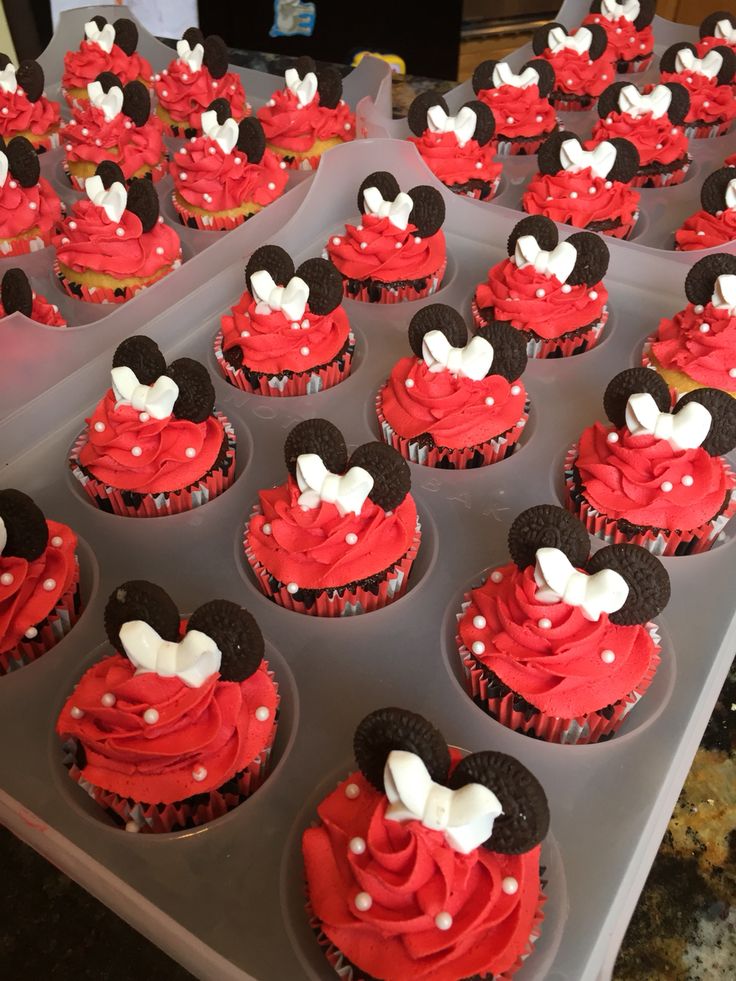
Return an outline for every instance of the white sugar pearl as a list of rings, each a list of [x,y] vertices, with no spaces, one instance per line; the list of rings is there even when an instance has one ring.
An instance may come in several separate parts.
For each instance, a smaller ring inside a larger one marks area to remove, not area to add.
[[[55,536],[51,538],[51,546],[58,548],[63,544],[63,539],[59,536]]]
[[[471,648],[472,652],[477,655],[482,655],[485,651],[485,644],[481,641],[476,641],[472,643]]]
[[[546,201],[551,201],[553,200],[553,196],[552,195],[548,195],[546,198]]]
[[[607,664],[610,664],[614,662],[616,656],[614,650],[606,649],[601,652],[600,656],[602,661]]]
[[[196,455],[196,449],[193,447],[187,447],[185,450],[185,456],[190,459],[194,458]]]
[[[613,185],[611,181],[607,180],[604,185],[606,189],[611,189]]]
[[[272,527],[270,523],[264,523],[263,527],[262,525],[262,530],[265,535],[268,536],[272,534]]]
[[[360,789],[358,785],[354,783],[348,783],[345,788],[345,796],[349,799],[353,800],[357,798],[360,793]]]
[[[705,232],[702,230],[698,230],[696,234],[697,234],[697,236],[701,237],[705,235]]]
[[[164,253],[164,248],[160,246],[158,246],[155,251],[157,255],[163,255]]]
[[[61,241],[62,245],[64,245],[69,244],[70,240],[68,237],[62,237]]]
[[[698,314],[702,313],[704,309],[703,305],[697,304],[699,305],[695,305],[693,309],[696,314]]]
[[[475,164],[475,169],[482,169],[483,165],[483,162],[481,161],[477,161]]]
[[[238,156],[237,155],[234,159],[234,161],[235,165],[239,166],[242,162],[242,158]]]
[[[162,89],[161,92],[161,96],[165,98],[168,97],[168,91],[164,89]]]
[[[621,34],[622,33],[622,29],[623,28],[619,27],[615,29],[615,33],[617,34]]]
[[[66,144],[65,149],[68,153],[69,152],[72,150],[72,145],[70,144]]]
[[[513,385],[510,390],[512,395],[515,396],[519,395],[521,392],[521,387],[518,385]]]
[[[568,86],[572,86],[574,84],[572,79],[568,79],[566,82],[566,83]]]
[[[402,247],[402,243],[398,241],[395,244],[395,248],[398,249],[399,249]]]
[[[355,906],[359,911],[364,912],[368,911],[372,907],[373,901],[369,893],[365,892],[360,892],[355,897],[354,902]]]
[[[570,293],[572,288],[570,284],[565,283],[562,287],[562,291],[565,295]]]
[[[349,843],[349,850],[354,854],[359,855],[364,853],[366,849],[366,843],[363,838],[356,836],[351,839]]]
[[[414,387],[414,380],[408,377],[405,381],[405,387],[410,388]]]
[[[25,638],[31,640],[38,636],[38,630],[33,626],[27,629],[24,634]]]
[[[310,325],[309,321],[305,319],[305,320],[302,321],[300,326],[302,330],[306,330],[309,329]]]
[[[139,421],[144,422],[150,421],[150,417],[149,413],[145,412],[141,412],[139,415]]]
[[[281,161],[283,162],[280,162],[280,168],[283,169],[287,169],[287,164],[285,161]]]
[[[538,114],[535,118],[535,121],[539,123],[541,123],[543,120],[543,116],[539,115]]]
[[[708,108],[710,104],[708,100],[705,100],[703,103],[703,107],[706,108]]]
[[[177,152],[183,155],[187,155],[187,151],[186,147],[182,146]]]
[[[544,617],[538,621],[538,627],[541,629],[550,629],[552,625],[552,621],[548,618]]]
[[[736,378],[736,368],[733,368],[729,369],[729,377],[734,378]]]
[[[337,245],[339,245],[341,241],[340,237],[336,236],[332,238],[332,244]]]
[[[288,593],[291,595],[293,595],[298,592],[299,588],[297,583],[293,582],[288,583],[286,588]]]
[[[81,133],[84,137],[85,136],[89,135],[89,131],[88,128],[84,127],[81,129]]]
[[[263,722],[267,721],[270,716],[270,709],[266,706],[259,706],[255,711],[255,717],[258,721]]]
[[[154,708],[148,708],[144,713],[143,718],[146,724],[152,725],[156,723],[159,719],[159,712]]]
[[[495,404],[495,400],[493,397],[489,396],[484,399],[486,405],[490,407],[494,405]]]
[[[73,719],[79,719],[83,717],[85,712],[76,706],[72,706],[70,713]]]
[[[607,74],[602,74],[601,78],[603,79],[601,80],[607,80]]]
[[[73,231],[77,229],[77,224],[74,220],[70,220],[68,224],[69,229]]]
[[[597,190],[595,186],[591,185],[588,189],[588,193],[592,195],[596,193]]]
[[[579,194],[575,191],[571,191],[570,194],[570,198],[573,199],[577,199],[578,195]]]
[[[367,242],[363,241],[360,244],[360,248],[363,249],[367,248]]]
[[[96,139],[95,140],[95,145],[99,147],[102,146],[102,141],[98,138]]]
[[[16,189],[18,185],[16,181],[12,180],[9,183],[9,187],[12,189]]]
[[[449,912],[445,911],[442,911],[435,916],[435,924],[439,930],[445,931],[450,929],[453,923],[453,919]]]
[[[208,148],[208,152],[211,154],[215,154],[216,152],[216,148],[213,146],[212,146]]]
[[[203,765],[198,765],[193,768],[192,773],[192,778],[197,782],[201,782],[205,780],[208,774],[207,770]]]
[[[207,193],[203,193],[203,198],[205,202],[210,203],[212,202],[212,196]]]
[[[344,126],[345,131],[350,131],[351,127],[351,124],[349,123],[345,123]]]
[[[492,582],[498,584],[503,580],[503,574],[499,571],[495,571],[491,573],[491,577]]]
[[[351,532],[346,534],[345,540],[348,545],[355,545],[358,540],[357,534]]]
[[[275,100],[273,99],[269,99],[266,106],[273,107],[275,106]]]
[[[687,77],[686,80],[687,84],[692,84],[693,80],[693,78],[691,77]]]
[[[55,578],[46,578],[43,583],[42,586],[44,590],[49,592],[54,590],[57,584]]]
[[[416,244],[420,244],[422,240],[420,236],[414,236],[414,243]]]
[[[591,290],[588,295],[590,299],[594,301],[598,298],[598,294],[596,290]]]
[[[240,334],[241,337],[246,338],[250,336],[250,332],[246,330],[242,330]]]
[[[536,298],[542,298],[545,296],[545,292],[544,288],[539,287],[541,288],[536,289],[535,294]]]
[[[506,118],[506,122],[509,124],[513,124],[514,122],[515,121],[513,116],[509,116]]]
[[[186,172],[180,172],[179,176],[180,180],[184,181],[187,180],[187,176],[188,176]]]
[[[473,626],[477,629],[484,629],[487,624],[486,618],[481,615],[476,615],[473,619]]]
[[[671,134],[673,135],[677,135],[679,131],[680,130],[676,127],[673,127],[671,130]]]
[[[657,144],[656,145],[656,149],[659,150],[663,149],[663,144],[659,143]]]
[[[131,450],[131,455],[135,457],[140,457],[142,454],[142,448],[139,446],[134,446]]]
[[[694,479],[692,475],[687,474],[682,476],[681,481],[684,486],[689,487],[693,485]]]
[[[309,355],[311,349],[307,346],[302,346],[300,349],[300,354],[305,357]]]
[[[111,707],[115,705],[116,701],[116,696],[112,693],[108,692],[103,694],[101,698],[101,704],[105,707]]]
[[[614,432],[609,432],[606,438],[609,443],[616,443],[619,441],[619,437],[618,433]]]
[[[293,330],[299,330],[301,325],[297,322],[292,322],[289,327]]]
[[[187,73],[182,73],[181,77],[183,81],[188,81],[188,79],[189,77]]]
[[[710,328],[709,324],[704,322],[700,325],[699,329],[701,333],[705,333],[709,332]]]
[[[104,423],[100,421],[94,424],[94,428],[96,432],[100,433],[105,431],[106,427],[105,423]]]
[[[673,484],[669,481],[664,481],[660,486],[662,491],[666,493],[670,492],[673,488]]]
[[[123,237],[125,233],[125,232],[124,228],[120,227],[119,226],[116,230],[116,235],[119,237]]]
[[[35,210],[37,209],[37,205],[36,203],[31,201],[32,202],[29,202],[28,206],[30,210]]]
[[[612,125],[613,121],[612,117],[610,116],[606,118],[606,124],[608,125]]]
[[[640,45],[640,49],[643,50],[647,49],[646,48],[646,44],[642,42]]]

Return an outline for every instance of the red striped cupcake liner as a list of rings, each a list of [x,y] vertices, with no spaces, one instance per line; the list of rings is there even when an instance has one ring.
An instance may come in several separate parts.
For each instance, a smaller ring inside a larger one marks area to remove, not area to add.
[[[254,387],[244,371],[229,364],[225,358],[222,346],[224,333],[220,330],[215,337],[214,346],[215,357],[220,371],[228,382],[242,391],[252,394],[275,397],[309,395],[332,388],[350,375],[355,345],[355,338],[351,331],[348,341],[349,345],[339,357],[329,364],[289,375],[268,375],[262,374],[258,376],[258,387]]]
[[[439,289],[447,267],[447,258],[439,269],[426,277],[427,283],[425,287],[417,290],[411,283],[401,287],[389,286],[382,286],[375,280],[359,289],[357,293],[348,292],[348,280],[343,276],[344,294],[346,298],[364,302],[390,304],[420,299],[432,295]],[[378,288],[379,292],[377,299],[373,295]]]
[[[380,609],[400,598],[406,592],[409,575],[418,551],[421,539],[421,529],[418,519],[413,541],[404,555],[388,569],[374,592],[356,585],[352,588],[340,587],[301,591],[295,583],[284,584],[277,581],[263,564],[255,557],[249,542],[250,518],[244,531],[243,546],[245,556],[256,578],[257,584],[265,596],[284,608],[309,615],[323,617],[341,617],[358,615]],[[260,505],[256,504],[251,511],[251,518],[262,513]]]
[[[527,342],[527,356],[531,358],[554,358],[575,356],[591,349],[595,346],[600,338],[609,315],[607,305],[602,311],[600,320],[583,333],[576,333],[567,337],[544,339],[546,338],[530,338]],[[481,315],[474,297],[471,304],[471,311],[474,322],[478,327],[485,327],[489,322]]]
[[[203,213],[192,211],[181,204],[174,191],[172,195],[172,201],[176,214],[183,225],[205,231],[227,231],[238,227],[259,212],[247,214],[228,215],[213,213]]]
[[[651,64],[653,53],[651,53],[642,59],[638,59],[630,61],[618,61],[616,64],[616,73],[623,75],[636,74],[646,71]]]
[[[445,184],[449,189],[460,196],[464,196],[476,200],[481,200],[482,190],[482,188],[475,188],[469,191],[461,189],[465,185],[459,184]],[[487,202],[491,201],[497,192],[500,182],[500,173],[499,176],[490,182],[490,189],[488,193],[482,200]]]
[[[648,529],[633,535],[623,533],[619,528],[617,519],[611,519],[597,511],[574,488],[573,467],[577,458],[578,448],[575,443],[568,452],[565,461],[565,506],[581,520],[592,535],[608,544],[638,544],[658,556],[690,555],[709,551],[720,539],[727,524],[736,512],[736,494],[733,490],[728,493],[726,505],[716,517],[694,529],[686,530]],[[723,465],[727,476],[736,482],[736,476],[724,459]]]
[[[691,139],[704,139],[720,137],[728,133],[734,120],[726,120],[719,122],[700,126],[686,125],[684,129],[685,135]]]
[[[60,145],[59,129],[57,128],[42,135],[34,134],[28,138],[38,153],[43,153],[56,148]]]
[[[140,494],[112,487],[97,480],[80,467],[79,455],[87,440],[86,429],[77,438],[70,453],[69,462],[73,476],[78,480],[94,505],[100,509],[119,516],[143,518],[157,517],[187,512],[204,505],[220,495],[231,486],[235,477],[236,435],[231,423],[221,412],[215,410],[214,415],[220,421],[227,439],[227,468],[222,465],[183,489],[168,492]]]
[[[549,97],[549,102],[555,110],[567,112],[584,112],[593,109],[597,101],[597,97],[587,96],[577,96],[572,99],[567,99],[561,98],[552,92]]]
[[[1,251],[0,258],[4,259],[12,257],[34,253],[43,249],[51,245],[55,229],[51,228],[46,232],[42,232],[39,228],[39,234],[32,237],[25,237],[9,238],[6,243],[9,247],[9,251]]]
[[[118,304],[126,302],[134,297],[138,292],[149,287],[169,273],[180,267],[182,259],[177,259],[172,265],[171,269],[163,269],[146,281],[133,285],[122,286],[113,288],[100,286],[91,286],[67,279],[61,270],[57,257],[53,264],[54,272],[65,292],[71,297],[92,303],[109,303]]]
[[[537,154],[540,146],[548,138],[552,131],[549,133],[541,134],[539,139],[519,141],[512,138],[504,139],[503,136],[499,137],[496,151],[498,156],[532,155]]]
[[[629,184],[633,187],[644,187],[659,188],[669,186],[675,186],[683,182],[691,164],[691,158],[689,158],[690,162],[676,170],[665,173],[653,174],[640,174],[635,176]]]
[[[637,210],[632,217],[632,219],[629,223],[625,223],[615,228],[601,230],[602,234],[624,240],[628,240],[634,230],[639,217],[639,213]]]
[[[321,158],[321,154],[317,154],[299,157],[294,157],[290,155],[290,151],[276,148],[273,148],[273,152],[283,161],[287,164],[287,168],[293,170],[311,172],[317,169]]]
[[[62,160],[62,167],[71,186],[77,191],[84,192],[84,180],[77,177],[70,172],[67,159]],[[163,161],[155,166],[150,167],[151,178],[155,184],[160,181],[167,174],[166,163],[167,162]]]

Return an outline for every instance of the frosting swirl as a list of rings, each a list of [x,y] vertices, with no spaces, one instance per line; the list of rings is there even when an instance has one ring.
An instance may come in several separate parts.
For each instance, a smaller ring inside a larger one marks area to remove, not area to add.
[[[238,74],[229,71],[219,79],[213,79],[208,69],[204,65],[197,71],[192,71],[185,61],[175,58],[155,81],[154,88],[158,103],[171,117],[174,123],[185,123],[187,127],[199,130],[201,126],[201,115],[214,99],[222,97],[228,100],[233,118],[239,121],[250,112],[250,108],[246,103],[244,90]]]
[[[31,102],[20,86],[14,92],[0,91],[0,135],[7,141],[15,135],[31,133],[37,136],[45,136],[60,125],[60,104],[50,100],[43,94],[36,102]]]
[[[48,242],[57,224],[61,218],[61,203],[59,197],[45,178],[40,177],[38,183],[30,187],[23,187],[8,174],[6,181],[0,189],[0,239],[9,239],[38,229],[44,241]]]
[[[138,79],[147,84],[153,79],[151,64],[137,52],[127,55],[117,44],[113,44],[111,51],[107,53],[97,44],[84,38],[77,51],[70,51],[64,54],[64,70],[62,78],[62,87],[66,90],[77,88],[86,89],[88,83],[95,80],[99,74],[106,71],[114,73],[124,85],[131,81]]]
[[[257,115],[262,125],[267,141],[283,150],[290,150],[300,153],[309,151],[316,142],[338,138],[346,142],[355,138],[355,116],[343,99],[334,109],[320,106],[318,93],[307,106],[301,106],[295,94],[288,89],[273,92],[270,102],[259,109]]]
[[[650,113],[636,118],[622,112],[613,112],[605,119],[599,119],[593,130],[592,137],[595,142],[621,137],[625,138],[634,144],[639,152],[640,162],[640,169],[652,163],[669,164],[686,157],[688,149],[688,139],[682,127],[672,125],[667,115],[656,119]]]
[[[111,120],[106,120],[103,111],[87,101],[75,109],[73,119],[61,129],[60,142],[64,145],[67,163],[90,162],[96,165],[104,160],[113,159],[121,168],[126,180],[144,170],[150,170],[161,164],[165,154],[162,125],[158,117],[152,114],[143,126],[138,127],[121,112]]]
[[[59,307],[48,301],[45,297],[34,293],[33,296],[31,313],[29,319],[50,327],[66,327],[67,323],[59,311]],[[1,301],[0,304],[0,318],[6,317],[7,315]]]
[[[416,234],[416,227],[410,223],[402,231],[387,218],[379,218],[373,215],[363,215],[359,226],[347,225],[345,235],[331,237],[326,246],[329,257],[345,278],[361,280],[371,278],[390,283],[423,278],[437,271],[445,263],[446,254],[444,233],[440,230],[432,236],[421,238]]]
[[[688,123],[699,122],[712,123],[730,121],[736,118],[736,102],[731,84],[719,85],[716,79],[709,79],[702,75],[690,72],[682,73],[672,73],[662,72],[662,82],[678,82],[687,88],[690,98],[690,108],[685,118]]]
[[[608,43],[607,52],[611,53],[615,61],[622,61],[631,62],[639,58],[646,58],[653,52],[654,42],[654,35],[651,25],[644,26],[641,30],[637,30],[633,23],[622,16],[614,20],[610,20],[600,14],[590,14],[582,21],[583,25],[598,24],[603,28],[606,34]]]
[[[633,224],[639,203],[639,193],[627,185],[617,181],[609,181],[594,174],[589,167],[575,173],[561,171],[552,175],[535,174],[523,194],[522,206],[528,214],[543,214],[554,220],[581,228],[586,228],[592,223],[618,220],[624,226]]]
[[[726,208],[719,214],[714,215],[706,211],[701,210],[687,218],[675,233],[675,240],[678,249],[684,251],[699,249],[705,249],[725,244],[736,240],[736,209]]]
[[[245,155],[236,149],[227,154],[217,142],[206,137],[200,137],[178,150],[170,164],[170,172],[174,180],[176,192],[189,203],[204,210],[217,212],[236,208],[247,202],[254,202],[261,206],[266,206],[282,194],[288,180],[288,172],[282,168],[277,155],[267,149],[259,163],[250,163]]]
[[[660,322],[651,352],[662,367],[682,372],[701,384],[729,391],[736,389],[736,382],[730,371],[736,367],[736,319],[727,309],[717,308],[710,303],[697,315],[691,303],[671,319],[664,318]],[[708,332],[701,332],[700,327],[704,322],[710,326]]]
[[[493,114],[496,126],[495,140],[499,141],[521,137],[532,137],[548,133],[555,129],[557,122],[556,114],[548,99],[540,97],[539,88],[535,83],[524,88],[518,88],[512,85],[502,85],[496,88],[480,90],[477,97],[489,106]]]
[[[421,138],[413,137],[408,138],[417,148],[424,161],[433,173],[442,183],[451,188],[455,185],[462,185],[471,180],[479,180],[493,183],[499,178],[502,168],[501,164],[493,160],[494,148],[493,143],[480,146],[474,138],[470,140],[461,148],[454,133],[435,134],[427,130]]]
[[[599,96],[611,81],[615,80],[615,67],[609,48],[599,59],[591,60],[587,51],[581,55],[569,48],[554,54],[546,48],[543,57],[549,62],[555,73],[555,91],[576,96]]]

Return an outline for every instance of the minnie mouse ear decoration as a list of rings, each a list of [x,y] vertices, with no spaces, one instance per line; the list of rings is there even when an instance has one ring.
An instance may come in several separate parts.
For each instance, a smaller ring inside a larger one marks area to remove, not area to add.
[[[218,125],[223,125],[227,119],[231,118],[232,115],[230,103],[226,98],[217,98],[209,104],[206,111],[215,111]]]
[[[514,256],[516,245],[519,238],[529,235],[533,237],[540,248],[551,252],[557,245],[559,240],[557,227],[554,221],[544,216],[538,215],[530,215],[520,220],[514,227],[507,241],[508,256]]]
[[[343,289],[342,276],[331,261],[320,258],[311,258],[302,263],[296,271],[296,276],[305,281],[309,289],[308,305],[310,311],[318,316],[323,316],[330,313],[340,305],[343,295]]]
[[[532,47],[535,55],[542,55],[549,45],[549,34],[556,28],[561,29],[567,36],[567,29],[560,22],[551,22],[542,25],[535,30],[532,38]]]
[[[475,336],[483,338],[490,344],[493,350],[493,358],[491,367],[488,374],[501,376],[511,383],[520,378],[526,368],[528,361],[526,342],[521,332],[509,323],[498,321],[494,321],[476,331]]]
[[[370,174],[364,179],[359,188],[357,197],[358,203],[358,209],[361,214],[366,214],[366,204],[364,198],[364,193],[366,189],[374,187],[378,189],[383,199],[387,201],[393,201],[401,191],[397,180],[391,173],[384,171],[378,171]]]
[[[604,393],[603,405],[606,416],[618,429],[626,426],[626,411],[629,399],[632,395],[647,394],[653,398],[659,412],[670,412],[671,399],[668,385],[657,372],[645,367],[635,367],[619,372],[609,383]]]
[[[632,544],[618,544],[605,547],[592,555],[587,566],[588,574],[593,575],[605,569],[613,570],[623,577],[628,587],[628,596],[623,606],[608,615],[611,622],[617,625],[629,626],[648,623],[664,609],[670,599],[670,581],[667,571],[657,557],[643,547]]]
[[[691,402],[697,402],[707,409],[711,417],[711,424],[707,435],[700,445],[710,456],[720,456],[731,452],[736,446],[736,400],[726,392],[711,388],[700,388],[686,394],[677,402],[672,411],[675,416]]]
[[[20,62],[15,74],[17,84],[22,88],[30,102],[35,103],[42,96],[44,88],[45,81],[43,69],[37,61],[27,59]]]
[[[238,127],[237,149],[244,153],[249,163],[260,163],[266,148],[266,138],[260,121],[253,115],[240,121]]]
[[[180,618],[178,609],[169,596],[161,587],[145,580],[131,580],[117,587],[111,594],[107,602],[104,613],[104,621],[107,637],[114,648],[119,652],[123,652],[123,645],[120,639],[120,628],[126,623],[141,621],[153,628],[162,639],[172,642],[178,641],[179,636]]]
[[[1,489],[0,494],[0,530],[4,531],[5,539],[4,544],[0,539],[0,554],[7,557],[13,556],[31,562],[39,558],[46,548],[48,541],[48,526],[42,511],[29,496],[16,489]]]
[[[554,22],[536,29],[531,42],[535,55],[541,55],[548,49],[553,55],[562,50],[569,49],[574,51],[581,57],[586,57],[593,61],[601,57],[608,45],[607,35],[601,26],[593,24],[585,25],[569,33],[562,23]]]
[[[395,509],[403,502],[411,487],[411,473],[407,461],[392,447],[385,443],[371,442],[358,447],[349,459],[348,468],[360,467],[367,471],[373,479],[373,486],[368,496],[378,506],[386,511]]]
[[[408,219],[416,228],[418,235],[424,239],[437,233],[444,223],[446,212],[444,199],[438,190],[428,185],[420,185],[411,189],[408,194],[413,201],[413,207]]]
[[[323,419],[308,419],[296,425],[287,436],[284,446],[284,452],[286,467],[291,476],[295,478],[297,458],[304,454],[316,454],[331,473],[342,474],[347,469],[348,455],[346,444],[341,432],[333,423]]]
[[[104,93],[108,93],[112,87],[116,87],[122,89],[122,83],[119,77],[114,73],[110,71],[103,71],[96,76],[95,81],[99,83]]]
[[[593,0],[590,7],[590,13],[600,13],[609,21],[615,21],[623,17],[632,24],[638,32],[651,24],[656,10],[655,0],[640,0],[619,2],[619,0]]]
[[[112,184],[117,182],[125,185],[126,181],[122,171],[118,164],[109,160],[105,160],[98,164],[95,171],[95,175],[100,177],[106,190],[110,188]]]
[[[225,600],[214,600],[200,606],[192,615],[188,622],[186,632],[199,631],[214,641],[221,654],[221,661],[219,671],[222,680],[239,683],[252,676],[260,665],[264,655],[264,641],[263,636],[252,614],[235,603]]]
[[[465,110],[470,110],[475,113],[476,119],[474,131],[472,137],[481,146],[488,144],[495,132],[495,120],[492,112],[486,104],[478,100],[470,100],[462,106],[459,115]]]
[[[317,68],[316,63],[312,57],[308,55],[303,55],[297,58],[293,66],[302,80],[306,74],[310,73],[317,74]]]
[[[577,259],[572,271],[567,277],[566,282],[571,285],[584,285],[592,286],[602,281],[608,269],[610,254],[607,246],[602,236],[594,233],[581,231],[574,233],[566,239],[567,244],[573,246],[577,253]]]
[[[248,261],[245,271],[245,280],[248,291],[253,295],[253,288],[251,282],[251,277],[254,272],[264,270],[268,272],[276,285],[284,287],[295,274],[295,269],[293,261],[287,252],[279,246],[273,245],[264,245],[255,250]]]
[[[11,175],[23,187],[33,187],[38,183],[40,176],[40,164],[38,156],[33,146],[27,138],[20,136],[16,136],[10,140],[5,150]]]
[[[327,66],[316,71],[318,86],[317,90],[318,92],[320,105],[326,108],[333,109],[338,105],[342,97],[343,87],[341,74],[334,68]]]
[[[562,169],[560,158],[560,152],[563,144],[571,140],[575,141],[582,147],[580,139],[577,135],[566,131],[556,130],[540,145],[538,153],[538,165],[540,174],[550,176],[556,174]]]
[[[372,712],[361,721],[355,732],[353,744],[355,759],[361,772],[368,782],[380,792],[384,791],[384,771],[389,754],[393,751],[402,751],[414,754],[421,759],[432,780],[437,783],[446,783],[450,765],[450,756],[447,744],[442,734],[420,715],[398,708],[383,708]]]
[[[722,40],[728,43],[736,43],[736,15],[729,11],[721,10],[712,13],[705,17],[700,26],[699,31],[700,38],[714,37]]]
[[[497,87],[494,78],[494,72],[496,67],[500,62],[495,59],[490,59],[482,62],[477,66],[472,75],[471,84],[476,95],[482,91],[491,89]],[[414,100],[416,103],[421,96]]]
[[[485,90],[495,89],[507,85],[520,89],[526,88],[534,84],[538,86],[539,93],[542,98],[546,98],[552,90],[554,83],[554,71],[548,62],[540,58],[535,58],[526,63],[517,76],[506,61],[487,60],[478,65],[472,77],[473,90],[477,94]]]
[[[640,158],[636,147],[631,141],[617,137],[607,141],[615,147],[616,151],[615,162],[607,174],[608,180],[626,183],[632,180],[639,168]]]
[[[208,371],[201,363],[189,358],[180,358],[171,363],[165,372],[177,385],[179,393],[173,408],[174,417],[191,421],[195,423],[202,423],[213,414],[215,399],[215,390]]]
[[[138,31],[134,22],[127,18],[118,18],[113,24],[115,32],[115,43],[126,55],[130,56],[134,54],[137,48],[138,42]]]
[[[141,221],[144,233],[150,231],[155,225],[159,216],[159,201],[158,196],[151,180],[147,178],[133,178],[130,182],[127,194],[127,201],[126,210],[136,214]]]
[[[590,552],[590,542],[586,528],[579,519],[563,508],[552,505],[538,505],[521,512],[512,523],[508,536],[508,548],[512,558],[520,570],[536,565],[536,551],[541,548],[554,548],[563,552],[574,567],[583,568]]]
[[[520,74],[522,78],[529,69],[533,70],[538,76],[537,86],[539,91],[540,97],[546,99],[554,88],[555,78],[554,68],[544,59],[532,59],[523,66]]]
[[[688,300],[695,305],[706,306],[712,299],[718,277],[722,275],[736,275],[736,256],[724,253],[716,253],[704,257],[694,264],[688,272],[685,282],[685,293]]]
[[[204,39],[203,46],[204,50],[203,61],[209,72],[213,79],[219,79],[227,73],[228,67],[228,57],[227,48],[222,38],[217,35],[210,35]]]
[[[662,55],[660,61],[660,71],[669,74],[682,74],[688,71],[715,80],[716,84],[721,85],[730,83],[736,70],[736,56],[732,50],[724,45],[712,48],[699,59],[696,46],[688,42],[680,42],[670,46]]]
[[[426,334],[432,331],[439,331],[445,336],[452,347],[458,348],[462,347],[467,343],[468,333],[465,322],[461,314],[452,307],[441,303],[433,303],[422,308],[415,313],[410,322],[408,332],[410,346],[417,358],[423,358],[423,341]]]
[[[596,108],[600,118],[605,118],[613,113],[618,113],[622,111],[619,105],[619,95],[622,90],[632,83],[622,82],[615,82],[605,88],[598,98]]]
[[[160,377],[166,373],[166,361],[158,346],[154,340],[144,335],[132,335],[121,342],[114,353],[112,361],[112,367],[129,367],[134,373],[139,383],[145,385],[152,385]]]
[[[639,167],[639,154],[633,143],[622,138],[616,138],[602,141],[590,150],[584,149],[582,142],[577,135],[562,131],[556,131],[540,147],[538,155],[538,164],[541,175],[553,175],[565,170],[574,174],[589,167],[595,176],[625,183],[631,180]]]
[[[417,96],[410,105],[407,117],[407,121],[410,129],[414,135],[421,137],[428,127],[427,112],[434,106],[439,106],[445,114],[449,115],[449,110],[446,102],[442,95],[435,91],[426,91]]]
[[[123,89],[123,97],[122,112],[138,127],[145,125],[149,120],[151,109],[151,104],[149,90],[140,80],[135,80],[126,84]]]
[[[19,312],[30,318],[32,313],[33,295],[32,288],[24,271],[18,267],[7,269],[3,275],[0,287],[0,296],[5,315],[8,316],[15,312]]]
[[[703,183],[701,190],[701,204],[704,210],[714,215],[720,211],[736,208],[736,166],[721,168],[708,176]]]
[[[192,26],[185,30],[182,36],[182,40],[186,41],[192,49],[196,46],[196,44],[204,45],[205,37],[202,31],[198,27]]]
[[[92,17],[91,16],[90,21],[94,23],[99,31],[103,31],[102,30],[108,22],[104,16],[100,15],[96,15]]]

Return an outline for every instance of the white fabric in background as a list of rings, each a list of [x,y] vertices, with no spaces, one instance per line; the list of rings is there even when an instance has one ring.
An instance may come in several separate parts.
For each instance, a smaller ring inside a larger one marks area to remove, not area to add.
[[[125,6],[154,36],[180,38],[187,28],[198,24],[197,0],[126,0]],[[82,0],[50,0],[52,18],[54,29],[58,24],[60,12],[90,5]],[[121,9],[120,17],[126,15]],[[111,20],[117,19],[111,16]]]

